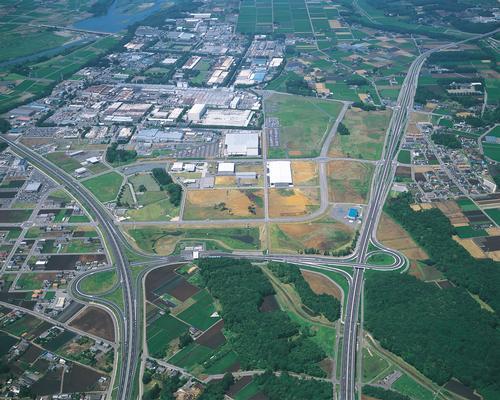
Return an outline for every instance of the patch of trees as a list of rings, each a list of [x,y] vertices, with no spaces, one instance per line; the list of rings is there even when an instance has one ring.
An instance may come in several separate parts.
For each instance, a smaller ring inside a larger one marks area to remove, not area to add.
[[[448,20],[452,26],[459,30],[470,33],[479,34],[490,32],[494,30],[499,27],[499,24],[495,22],[487,23],[475,23],[462,18],[450,17]]]
[[[234,383],[234,378],[231,373],[226,373],[222,380],[216,381],[210,381],[201,395],[198,399],[201,400],[224,400],[225,394]]]
[[[105,15],[112,4],[114,0],[97,0],[89,9],[89,11],[92,15],[97,16]]]
[[[288,93],[305,96],[309,96],[313,95],[313,92],[306,81],[302,77],[298,76],[295,76],[288,79],[285,84],[286,90]]]
[[[451,149],[458,149],[462,148],[462,145],[460,141],[456,136],[457,135],[449,134],[438,133],[434,133],[430,136],[434,143],[447,147]]]
[[[314,313],[317,314],[321,314],[332,322],[337,320],[340,316],[340,302],[333,296],[325,294],[316,294],[307,282],[302,275],[298,266],[291,264],[287,264],[275,262],[269,262],[268,267],[275,276],[282,282],[286,284],[292,284],[295,288],[301,299],[302,303]]]
[[[254,378],[255,381],[259,386],[262,392],[266,395],[269,400],[302,400],[312,398],[315,400],[329,400],[332,396],[332,387],[329,382],[313,380],[300,379],[293,377],[286,373],[281,374],[279,377],[268,371],[267,372]]]
[[[381,387],[371,386],[364,386],[362,390],[363,394],[368,396],[374,398],[382,400],[412,400],[406,396],[391,390],[386,390]]]
[[[497,106],[493,109],[486,109],[482,117],[477,117],[473,116],[465,118],[465,122],[470,125],[474,127],[483,127],[491,125],[500,121],[500,107]]]
[[[6,142],[0,142],[0,153],[4,151],[6,148],[7,150],[8,144]]]
[[[230,332],[229,340],[240,361],[242,370],[265,369],[296,372],[319,376],[326,375],[317,364],[327,356],[307,335],[302,333],[299,326],[291,320],[285,312],[278,310],[267,312],[260,312],[260,307],[265,297],[275,294],[273,287],[260,268],[253,266],[248,260],[220,259],[203,259],[199,261],[200,273],[207,288],[211,294],[221,305],[221,315],[224,320],[226,329]]]
[[[363,77],[358,75],[354,75],[345,81],[346,84],[349,85],[361,86],[368,85],[368,81]]]
[[[498,331],[498,320],[495,314],[482,310],[480,306],[463,288],[457,287],[446,289],[439,289],[436,285],[423,282],[410,275],[395,273],[367,273],[365,289],[365,325],[383,347],[402,357],[424,374],[440,385],[455,377],[467,386],[492,393],[500,394],[500,382],[497,377],[500,366],[500,335]]]
[[[175,400],[174,393],[181,387],[185,384],[185,380],[176,375],[177,376],[169,376],[161,377],[161,386],[157,383],[154,384],[152,388],[144,393],[142,399],[145,400],[152,400],[156,399],[167,400]],[[151,382],[154,375],[152,371],[146,370],[144,374],[142,379],[144,384],[146,385]]]
[[[118,143],[113,143],[107,148],[106,155],[106,161],[112,164],[118,163],[117,164],[130,162],[136,159],[137,155],[137,151],[133,150],[118,149]]]
[[[367,103],[361,102],[354,102],[353,104],[352,102],[352,107],[360,108],[361,109],[365,111],[373,111],[377,110],[377,107],[375,105]]]
[[[350,132],[348,128],[341,122],[340,122],[338,126],[337,131],[338,131],[340,135],[350,135]]]
[[[11,129],[11,125],[9,121],[3,118],[0,118],[0,133],[5,133],[9,131]]]
[[[182,187],[178,184],[174,183],[170,175],[166,172],[164,168],[155,168],[151,171],[154,178],[160,186],[161,190],[166,190],[169,195],[169,200],[171,204],[177,207],[180,205],[182,198]]]
[[[389,200],[386,207],[387,213],[403,226],[417,243],[425,250],[435,264],[436,268],[445,274],[447,278],[457,285],[465,288],[485,301],[496,311],[500,311],[500,267],[499,263],[489,259],[475,259],[459,244],[452,239],[454,228],[444,214],[437,208],[421,211],[415,211],[410,208],[411,195],[405,194]]]
[[[481,60],[490,57],[482,51],[474,50],[464,50],[462,51],[449,51],[432,53],[428,58],[428,63],[435,64],[441,62],[459,61],[468,60]]]

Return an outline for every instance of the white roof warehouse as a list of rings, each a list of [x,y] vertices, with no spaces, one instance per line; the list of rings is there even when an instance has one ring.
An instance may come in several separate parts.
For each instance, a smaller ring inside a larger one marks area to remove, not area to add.
[[[291,161],[271,161],[267,163],[269,181],[270,187],[289,187],[293,185],[292,176],[291,165]]]
[[[226,155],[231,156],[259,156],[259,133],[228,133],[225,138],[225,151]]]

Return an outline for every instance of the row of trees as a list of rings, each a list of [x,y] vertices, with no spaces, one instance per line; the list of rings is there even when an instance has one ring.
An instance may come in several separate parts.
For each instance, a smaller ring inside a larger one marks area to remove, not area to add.
[[[279,377],[268,371],[262,375],[256,376],[255,381],[259,386],[266,397],[270,400],[302,400],[306,399],[323,400],[328,400],[332,398],[332,387],[330,383],[325,381],[298,379],[285,373],[281,374]]]
[[[325,294],[316,294],[311,288],[302,275],[298,266],[294,265],[275,262],[271,262],[267,265],[274,275],[282,282],[286,284],[292,284],[298,293],[304,305],[316,314],[321,314],[332,322],[337,320],[340,316],[340,302],[333,296]]]
[[[411,209],[409,205],[412,200],[409,193],[389,200],[386,208],[387,212],[407,230],[413,238],[427,253],[435,264],[435,267],[445,274],[447,278],[457,285],[465,288],[485,301],[496,311],[500,311],[500,264],[490,259],[475,259],[462,246],[452,239],[454,228],[450,223],[447,217],[437,208],[418,212]]]
[[[106,154],[106,161],[112,164],[120,164],[130,162],[136,159],[138,153],[134,150],[119,149],[116,142],[110,145],[107,149]]]
[[[153,168],[152,173],[154,178],[160,186],[161,190],[166,190],[169,195],[169,200],[171,204],[177,207],[180,205],[182,198],[182,187],[178,184],[174,183],[170,175],[166,172],[164,168]]]
[[[459,287],[440,289],[435,284],[422,282],[412,276],[398,273],[383,273],[374,272],[367,274],[365,289],[365,325],[383,347],[400,356],[441,386],[453,377],[470,387],[478,389],[482,394],[490,394],[492,399],[500,396],[500,382],[497,375],[500,370],[500,334],[498,330],[498,319],[495,314],[484,311],[465,289]]]
[[[391,390],[386,390],[382,387],[370,386],[364,386],[362,390],[364,395],[381,400],[412,400],[406,396]]]
[[[224,320],[225,327],[230,333],[228,337],[233,348],[238,355],[242,370],[266,369],[304,373],[319,376],[326,375],[317,364],[327,356],[306,334],[302,333],[299,326],[290,320],[287,314],[280,310],[261,312],[260,308],[265,297],[275,294],[273,287],[260,268],[252,265],[248,260],[220,259],[203,259],[199,261],[200,272],[204,282],[211,294],[220,304],[222,309],[221,315]]]

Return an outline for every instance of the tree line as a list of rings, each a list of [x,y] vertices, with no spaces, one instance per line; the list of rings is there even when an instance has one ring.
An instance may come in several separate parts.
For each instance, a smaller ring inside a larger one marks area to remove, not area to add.
[[[386,207],[388,214],[396,220],[427,253],[437,269],[444,273],[447,278],[455,284],[463,287],[479,297],[498,312],[500,307],[500,264],[490,259],[477,259],[473,257],[459,244],[451,238],[455,233],[454,228],[444,214],[437,208],[420,211],[415,211],[410,207],[411,195],[405,194],[389,200]]]
[[[164,168],[155,168],[151,171],[154,178],[160,186],[161,190],[166,190],[169,195],[169,200],[171,204],[177,207],[180,205],[182,198],[182,186],[178,184],[174,183],[170,175],[166,172]]]
[[[275,262],[268,263],[268,267],[275,276],[282,282],[286,284],[292,284],[301,298],[302,303],[314,313],[318,315],[321,314],[330,321],[336,321],[340,316],[340,302],[333,296],[325,294],[317,294],[312,290],[310,286],[302,275],[298,266],[290,264]]]

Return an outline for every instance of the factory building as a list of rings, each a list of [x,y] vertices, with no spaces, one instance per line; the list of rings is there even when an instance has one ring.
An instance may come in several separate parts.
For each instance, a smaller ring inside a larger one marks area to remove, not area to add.
[[[293,186],[291,166],[291,161],[271,161],[267,163],[268,176],[270,187],[274,187],[279,188],[289,187]]]
[[[203,116],[206,111],[206,104],[202,104],[198,103],[193,105],[187,113],[187,117],[188,121],[194,121],[196,122],[201,120]]]
[[[217,170],[219,175],[233,175],[235,172],[235,165],[234,163],[224,162],[220,162],[218,165],[218,170]]]
[[[259,156],[259,133],[228,133],[225,138],[225,154],[228,156]]]

